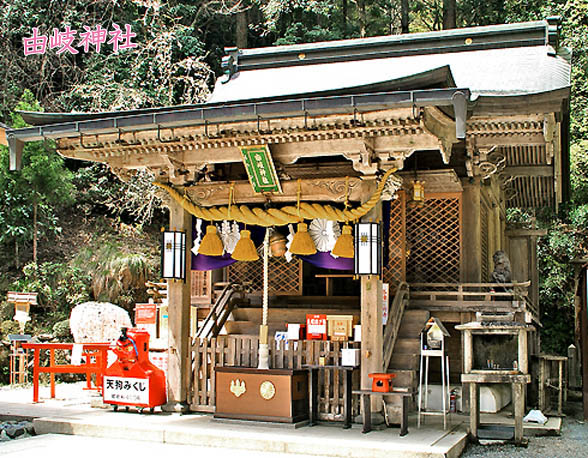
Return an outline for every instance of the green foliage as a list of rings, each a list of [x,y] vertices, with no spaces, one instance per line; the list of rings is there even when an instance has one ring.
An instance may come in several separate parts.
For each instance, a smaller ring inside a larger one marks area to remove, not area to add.
[[[54,324],[52,329],[54,337],[60,339],[60,341],[67,339],[72,337],[69,323],[69,319],[59,321]]]
[[[5,320],[0,323],[0,339],[5,340],[9,334],[19,334],[19,325],[16,321],[9,319],[10,320]]]
[[[49,317],[52,321],[67,319],[74,305],[90,300],[90,291],[89,287],[91,280],[89,275],[78,267],[56,262],[46,262],[41,264],[29,263],[23,269],[23,277],[14,284],[13,288],[18,291],[38,292],[38,309],[31,310]]]
[[[13,173],[9,171],[9,152],[4,146],[0,152],[0,187],[4,198],[0,204],[0,223],[5,229],[0,236],[0,244],[16,246],[16,265],[19,261],[18,246],[36,239],[61,232],[57,219],[58,212],[72,204],[72,193],[73,189],[71,172],[64,167],[63,158],[56,153],[54,147],[43,142],[32,142],[25,145],[23,152],[23,164],[21,173]],[[15,110],[40,111],[40,106],[30,91],[25,90]],[[20,128],[27,126],[20,115],[15,111],[12,116],[12,127]]]
[[[145,282],[156,275],[156,269],[155,260],[146,253],[129,252],[121,243],[110,240],[102,240],[100,247],[91,247],[80,251],[73,264],[84,270],[91,278],[91,285],[94,298],[99,301],[106,301],[120,305],[130,311],[135,302],[143,302],[147,300]]]

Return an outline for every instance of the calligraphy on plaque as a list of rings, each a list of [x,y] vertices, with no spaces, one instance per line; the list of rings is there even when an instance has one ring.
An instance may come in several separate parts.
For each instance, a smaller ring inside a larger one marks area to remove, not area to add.
[[[241,147],[240,149],[249,180],[254,192],[260,193],[269,192],[282,193],[281,186],[275,168],[271,154],[267,145],[253,146]]]

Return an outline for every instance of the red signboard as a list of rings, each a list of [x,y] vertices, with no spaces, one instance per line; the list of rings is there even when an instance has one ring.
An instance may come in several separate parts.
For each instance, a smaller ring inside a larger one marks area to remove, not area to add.
[[[327,340],[327,316],[324,314],[306,314],[307,327],[306,325],[307,333],[307,339],[312,340]]]
[[[144,324],[156,324],[157,308],[157,304],[136,304],[135,311],[135,325]]]

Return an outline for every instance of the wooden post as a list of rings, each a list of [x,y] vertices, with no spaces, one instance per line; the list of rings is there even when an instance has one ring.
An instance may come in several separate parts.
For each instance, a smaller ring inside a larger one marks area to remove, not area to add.
[[[168,315],[169,337],[167,388],[168,402],[164,410],[171,411],[183,411],[187,410],[189,402],[188,388],[190,383],[190,353],[189,349],[190,337],[190,321],[191,283],[190,274],[192,239],[192,216],[174,201],[170,201],[169,205],[170,217],[170,230],[186,231],[186,280],[168,280]]]
[[[382,298],[383,284],[379,277],[373,276],[362,276],[361,281],[361,375],[361,389],[371,390],[371,380],[368,376],[369,373],[383,372],[383,335],[382,312]],[[379,202],[362,220],[367,221],[381,221],[382,215],[382,206]],[[363,201],[370,197],[376,186],[375,180],[369,181],[365,180],[363,190]],[[372,412],[379,412],[383,405],[374,398],[371,402]]]
[[[470,330],[466,330],[463,334],[463,339],[464,339],[463,343],[464,355],[463,354],[464,362],[464,373],[470,373],[473,367],[473,354],[472,333]]]
[[[481,279],[482,249],[481,246],[481,224],[480,220],[481,202],[481,197],[480,184],[478,179],[473,179],[473,182],[467,181],[463,181],[462,210],[462,263],[461,276],[463,282],[480,283]]]
[[[587,307],[588,297],[588,280],[587,269],[584,267],[581,277],[583,284],[581,288],[582,294],[581,303],[580,326],[580,352],[581,356],[583,397],[584,420],[588,420],[588,311]]]
[[[527,330],[521,329],[518,333],[518,363],[519,371],[524,374],[529,374],[528,355],[528,335]]]

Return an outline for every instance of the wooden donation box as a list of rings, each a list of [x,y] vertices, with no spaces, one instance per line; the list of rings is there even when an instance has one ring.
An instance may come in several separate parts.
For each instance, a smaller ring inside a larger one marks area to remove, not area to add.
[[[265,370],[261,369],[235,367],[216,367],[216,418],[226,418],[263,421],[289,423],[294,423],[308,419],[309,408],[308,395],[308,374],[306,370],[274,369]]]

